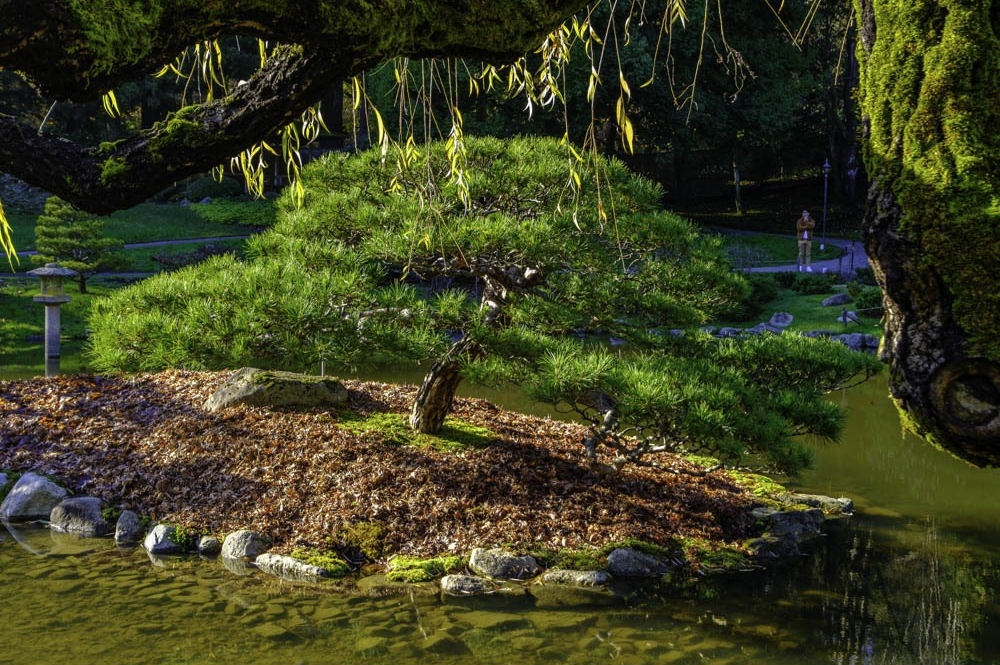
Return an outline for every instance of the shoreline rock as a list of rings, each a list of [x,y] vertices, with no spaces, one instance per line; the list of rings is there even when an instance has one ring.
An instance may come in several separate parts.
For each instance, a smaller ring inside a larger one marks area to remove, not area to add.
[[[78,538],[113,534],[115,544],[122,546],[141,541],[153,564],[162,564],[165,556],[199,553],[206,558],[216,558],[235,575],[249,575],[255,570],[291,581],[315,583],[331,578],[328,570],[287,555],[267,552],[273,543],[268,535],[246,528],[229,533],[221,543],[215,535],[195,538],[170,524],[156,524],[142,537],[142,520],[132,512],[124,510],[112,532],[103,518],[101,500],[93,497],[64,498],[68,491],[38,474],[25,473],[2,504],[8,514],[37,515],[44,505],[57,501],[49,510],[50,530]],[[612,584],[646,580],[653,584],[682,569],[685,564],[673,558],[656,556],[628,547],[619,547],[608,553],[603,570],[545,570],[533,556],[514,554],[499,548],[473,548],[468,559],[469,574],[446,574],[436,582],[442,594],[453,596],[531,594],[535,584],[563,587],[567,592],[548,592],[549,603],[560,604],[574,597],[583,602],[599,602],[606,594],[614,595]],[[761,526],[761,534],[745,542],[752,565],[763,566],[784,559],[802,557],[804,547],[824,534],[823,527],[828,518],[853,514],[853,504],[849,499],[786,492],[771,498],[771,505],[758,506],[750,513]],[[413,585],[402,583],[396,585],[401,593]]]

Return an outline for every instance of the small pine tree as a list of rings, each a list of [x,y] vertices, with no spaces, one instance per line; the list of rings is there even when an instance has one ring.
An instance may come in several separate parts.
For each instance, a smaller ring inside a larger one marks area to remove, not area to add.
[[[47,199],[42,213],[36,221],[35,234],[37,254],[31,258],[36,263],[58,262],[64,267],[78,271],[79,293],[86,293],[86,279],[99,269],[112,267],[118,253],[124,245],[120,240],[103,237],[103,219],[82,211],[54,195]]]

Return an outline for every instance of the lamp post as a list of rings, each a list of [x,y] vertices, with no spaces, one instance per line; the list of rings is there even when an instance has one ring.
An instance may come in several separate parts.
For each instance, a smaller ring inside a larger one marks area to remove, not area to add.
[[[44,267],[29,271],[26,274],[39,277],[41,281],[41,293],[32,299],[45,305],[45,324],[44,335],[45,357],[45,378],[56,376],[59,372],[60,358],[60,308],[62,304],[70,301],[70,297],[65,294],[65,278],[77,276],[77,272],[68,268],[64,268],[57,263],[47,263]]]
[[[828,177],[831,170],[831,166],[828,159],[825,159],[824,165],[822,167],[824,178],[823,216],[822,217],[822,238],[820,246],[820,251],[825,250],[826,230],[827,207]]]

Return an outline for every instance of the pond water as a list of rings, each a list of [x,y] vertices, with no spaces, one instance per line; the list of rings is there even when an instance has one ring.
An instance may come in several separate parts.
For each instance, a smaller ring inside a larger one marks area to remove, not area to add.
[[[380,663],[620,663],[735,664],[1000,663],[1000,506],[995,490],[1000,471],[976,470],[903,433],[887,396],[883,378],[834,396],[850,410],[844,443],[820,447],[815,470],[790,483],[797,490],[854,498],[859,514],[836,524],[808,557],[780,568],[697,580],[685,591],[647,590],[616,598],[589,594],[569,599],[539,587],[519,597],[443,598],[429,586],[400,596],[346,595],[334,588],[282,582],[254,571],[230,571],[219,561],[174,558],[152,562],[142,550],[118,551],[107,541],[61,537],[42,528],[0,529],[0,663],[257,663],[261,664]],[[486,395],[508,407],[518,407],[515,395]]]

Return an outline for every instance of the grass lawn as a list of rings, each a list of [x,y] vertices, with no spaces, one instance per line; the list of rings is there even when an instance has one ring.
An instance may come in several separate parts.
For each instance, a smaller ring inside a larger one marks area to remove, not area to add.
[[[722,232],[721,237],[726,246],[734,265],[741,266],[792,265],[797,261],[798,248],[796,240],[790,236],[764,234],[760,235],[736,234]],[[813,242],[811,257],[813,261],[839,258],[842,252],[840,247],[833,243],[840,242],[831,238],[822,251],[819,242]]]
[[[105,217],[104,235],[122,240],[125,244],[195,238],[210,238],[250,234],[254,229],[238,224],[227,224],[211,221],[209,208],[215,204],[182,206],[177,204],[164,204],[144,203],[129,209],[120,211]],[[12,228],[15,247],[20,251],[35,250],[34,228],[37,215],[18,211],[8,211],[7,216]]]
[[[758,316],[748,321],[730,321],[712,322],[719,327],[748,327],[767,320],[776,312],[786,312],[793,315],[793,321],[786,330],[796,332],[806,332],[818,330],[830,331],[838,334],[858,332],[881,336],[882,332],[882,323],[880,317],[859,316],[861,324],[852,322],[846,325],[838,320],[842,309],[855,310],[853,305],[823,307],[821,301],[833,294],[804,295],[790,289],[780,289],[778,298],[769,302]],[[837,286],[835,293],[846,293],[846,287]]]
[[[157,256],[168,255],[191,254],[206,247],[206,243],[187,243],[173,244],[166,246],[142,247],[129,249],[125,252],[130,262],[130,270],[134,272],[158,272],[161,268],[160,264],[152,259]],[[239,254],[244,244],[244,240],[224,240],[207,243],[213,247],[222,248]]]

